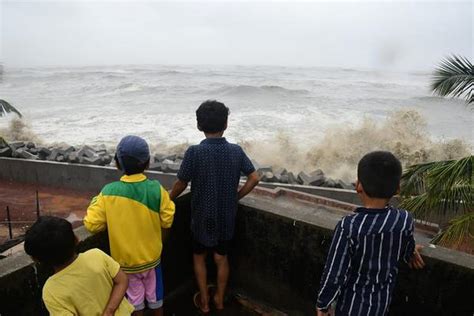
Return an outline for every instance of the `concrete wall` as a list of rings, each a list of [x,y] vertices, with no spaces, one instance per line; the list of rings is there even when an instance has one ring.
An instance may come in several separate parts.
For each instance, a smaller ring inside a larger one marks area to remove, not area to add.
[[[232,285],[254,298],[260,299],[289,312],[289,315],[314,315],[314,307],[316,296],[333,232],[334,223],[321,223],[317,225],[297,218],[284,216],[286,210],[279,210],[277,216],[271,208],[264,209],[259,201],[247,199],[242,203],[237,220],[237,227],[234,252],[232,256],[233,273],[232,278]],[[421,271],[413,271],[402,265],[389,315],[473,315],[474,305],[472,298],[474,291],[474,256],[439,247],[435,249],[426,248],[422,251],[427,267]]]
[[[84,191],[98,191],[106,184],[117,180],[121,177],[121,172],[114,168],[110,167],[94,166],[54,162],[7,158],[0,158],[0,180],[19,182],[31,184],[59,187]],[[147,171],[148,178],[159,180],[162,185],[167,188],[171,187],[176,178],[175,174],[168,174],[152,171]]]

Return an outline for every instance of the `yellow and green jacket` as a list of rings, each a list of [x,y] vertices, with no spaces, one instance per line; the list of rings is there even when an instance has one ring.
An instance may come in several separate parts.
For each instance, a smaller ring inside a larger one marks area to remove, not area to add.
[[[93,234],[107,229],[109,238],[111,255],[126,273],[139,273],[155,267],[160,263],[162,248],[161,228],[168,228],[172,226],[175,210],[175,206],[168,193],[157,180],[150,180],[143,174],[123,175],[120,180],[109,184],[104,187],[98,196],[94,197],[88,209],[84,222],[85,228]]]

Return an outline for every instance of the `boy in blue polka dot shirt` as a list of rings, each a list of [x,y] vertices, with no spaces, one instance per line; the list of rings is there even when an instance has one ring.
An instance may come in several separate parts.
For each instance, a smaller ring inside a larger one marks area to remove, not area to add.
[[[240,146],[227,142],[223,135],[227,127],[229,110],[223,103],[211,100],[202,103],[196,112],[198,129],[204,133],[206,138],[198,145],[190,146],[186,152],[180,169],[177,175],[178,179],[174,185],[170,195],[173,200],[185,190],[189,182],[191,182],[192,205],[191,226],[193,237],[193,255],[194,269],[200,293],[196,302],[203,313],[209,312],[209,296],[207,285],[206,257],[208,252],[212,252],[217,268],[217,289],[212,299],[216,309],[220,310],[224,308],[224,296],[229,274],[229,267],[227,256],[230,241],[233,237],[238,200],[248,194],[259,183],[259,177],[253,165]],[[239,183],[241,172],[247,176],[247,182],[239,189]]]

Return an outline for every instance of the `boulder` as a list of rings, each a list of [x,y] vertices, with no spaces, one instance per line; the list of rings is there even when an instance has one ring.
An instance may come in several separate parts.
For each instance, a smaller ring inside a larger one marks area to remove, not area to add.
[[[287,174],[283,175],[281,175],[279,181],[281,183],[285,183],[285,184],[289,183],[289,178]],[[278,177],[277,178],[278,180]]]
[[[169,154],[171,155],[167,155],[163,157],[163,160],[169,160],[173,161],[176,160],[177,156],[176,154]]]
[[[45,147],[39,147],[38,149],[37,147],[38,153],[38,157],[43,160],[47,158],[50,154],[51,156],[51,150]]]
[[[13,149],[11,150],[17,150],[15,149],[21,148],[26,146],[26,143],[22,141],[15,141],[17,142],[12,142],[8,145]]]
[[[355,189],[355,185],[346,183],[342,180],[337,180],[335,184],[335,188],[339,188],[349,190],[353,190]]]
[[[97,157],[91,157],[93,158],[87,157],[83,157],[81,161],[81,163],[92,165],[96,165],[97,166],[102,164],[102,159],[100,157],[96,156]]]
[[[310,181],[311,176],[306,173],[306,172],[303,171],[299,173],[297,177],[297,181],[299,184],[308,185]]]
[[[331,188],[335,188],[336,186],[336,181],[331,178],[326,178],[326,179],[322,185],[320,186]]]
[[[112,156],[107,154],[102,156],[101,155],[102,164],[105,165],[109,165],[112,161]]]
[[[276,170],[275,168],[273,172],[277,177],[277,175],[281,175],[282,176],[287,174],[287,169],[283,168],[276,168]]]
[[[176,173],[179,171],[180,167],[180,165],[171,161],[167,159],[166,159],[161,163],[162,165],[162,171],[166,173]]]
[[[265,172],[262,177],[261,180],[265,182],[276,182],[277,180],[275,176],[272,172],[268,171],[269,172]]]
[[[83,146],[78,152],[78,156],[80,157],[84,157],[91,158],[98,156],[97,155],[94,149],[93,149],[89,146],[85,145],[87,146]]]
[[[77,153],[78,152],[73,152],[68,155],[66,160],[71,163],[78,163],[80,162],[79,157]]]
[[[0,148],[4,148],[9,147],[8,143],[1,137],[0,138]]]
[[[160,162],[154,162],[149,165],[149,170],[156,171],[162,171],[162,163]]]
[[[9,147],[3,147],[5,148],[0,148],[0,157],[11,157],[12,155],[12,149]]]
[[[70,154],[72,152],[76,151],[75,147],[71,146],[63,146],[59,148],[60,153],[64,156],[66,156]]]
[[[166,156],[165,154],[156,153],[154,156],[154,161],[156,162],[160,162],[164,160]]]
[[[289,172],[285,175],[288,177],[288,182],[286,183],[292,184],[296,184],[298,183],[297,179],[294,174],[293,172]]]
[[[26,145],[27,148],[29,149],[36,148],[36,145],[32,142],[28,142]]]
[[[313,186],[320,186],[324,183],[326,179],[323,171],[319,169],[315,171],[314,171],[310,174],[311,178],[310,179],[309,184]]]
[[[31,148],[26,149],[29,151],[27,152],[30,152],[32,154],[37,155],[38,153],[38,148],[33,147]]]
[[[25,149],[27,148],[20,148],[15,150],[16,156],[16,157],[26,159],[28,159],[35,160],[39,158],[37,156],[30,153]]]
[[[59,162],[66,162],[66,160],[64,156],[63,155],[59,155],[56,157],[56,161]]]
[[[273,173],[273,169],[272,166],[268,165],[263,165],[259,166],[257,170],[258,170],[259,173],[263,175],[267,172],[269,172]]]
[[[50,154],[47,158],[47,160],[52,161],[56,161],[58,156],[60,155],[60,150],[58,149],[53,149]]]

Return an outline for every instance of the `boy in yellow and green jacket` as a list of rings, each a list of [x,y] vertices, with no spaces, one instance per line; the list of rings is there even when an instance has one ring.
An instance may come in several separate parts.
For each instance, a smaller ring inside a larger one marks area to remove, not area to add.
[[[83,222],[85,226],[92,234],[108,229],[111,256],[120,264],[123,271],[128,274],[129,284],[126,295],[135,308],[135,315],[142,315],[146,301],[148,308],[154,310],[156,315],[162,315],[163,291],[161,267],[160,263],[162,248],[161,228],[168,228],[172,226],[175,210],[175,205],[170,199],[168,193],[157,180],[149,180],[143,173],[149,164],[150,155],[148,144],[142,138],[135,136],[127,136],[122,139],[117,147],[115,158],[117,167],[125,173],[119,181],[107,184],[97,197],[93,198]]]

